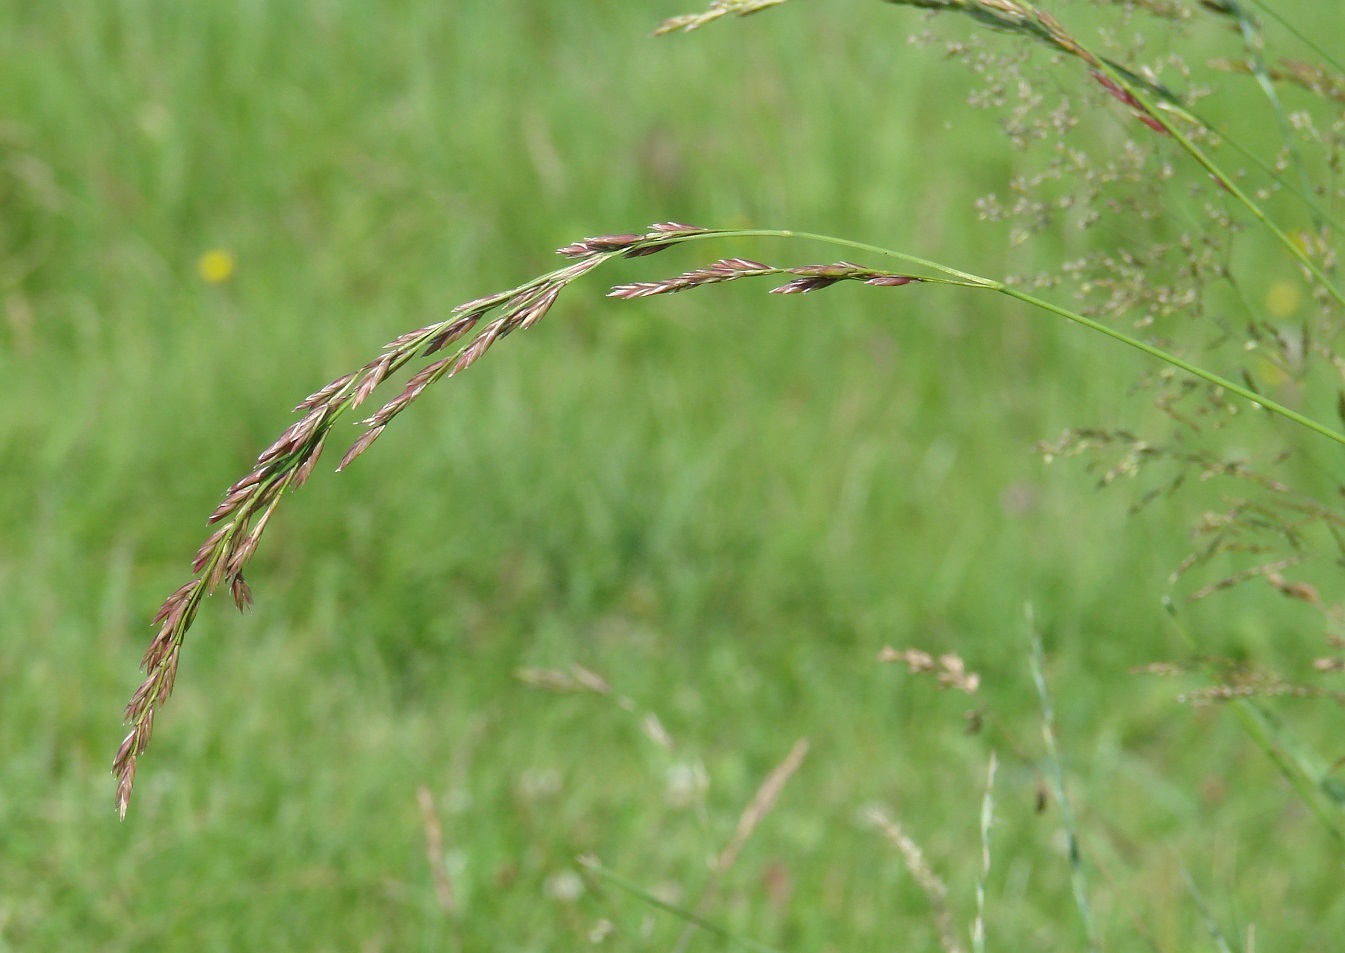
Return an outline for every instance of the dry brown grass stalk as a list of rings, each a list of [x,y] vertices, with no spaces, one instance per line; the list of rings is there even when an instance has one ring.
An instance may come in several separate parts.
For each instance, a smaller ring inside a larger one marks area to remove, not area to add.
[[[952,914],[948,902],[948,891],[945,883],[931,868],[921,849],[898,822],[892,819],[880,808],[875,807],[865,811],[865,818],[885,836],[901,854],[906,867],[928,898],[939,934],[941,947],[947,953],[963,953],[963,947],[958,938]]]
[[[809,750],[809,743],[806,738],[799,738],[784,758],[766,777],[751,800],[741,813],[733,836],[717,858],[711,872],[711,879],[697,902],[696,911],[698,916],[704,913],[714,901],[724,877],[732,867],[752,834],[774,808],[785,786],[802,764]],[[672,952],[681,953],[687,948],[695,931],[694,924],[687,924]]]
[[[785,0],[712,0],[707,10],[701,13],[677,16],[665,20],[655,31],[656,36],[677,32],[689,32],[726,15],[745,16],[785,2]]]
[[[798,739],[781,763],[767,776],[751,801],[741,814],[733,837],[718,857],[715,866],[716,875],[721,875],[730,869],[753,832],[774,807],[784,787],[801,765],[809,749],[808,740]]]
[[[444,859],[444,844],[441,824],[434,803],[433,795],[427,786],[422,785],[417,788],[417,799],[425,832],[427,857],[435,888],[436,897],[442,911],[450,918],[457,918],[457,907],[451,880]]]

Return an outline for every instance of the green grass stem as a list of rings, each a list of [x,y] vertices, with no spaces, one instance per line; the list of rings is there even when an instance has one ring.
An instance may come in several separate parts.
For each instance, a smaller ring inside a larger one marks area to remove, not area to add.
[[[994,291],[1061,317],[1118,341],[1200,379],[1224,389],[1266,410],[1281,416],[1345,446],[1345,434],[1252,390],[1248,387],[1217,374],[1161,348],[1062,306],[1037,297],[1000,281],[976,275],[921,257],[839,237],[800,231],[756,229],[712,231],[689,239],[763,237],[809,240],[881,255],[936,271],[953,278],[942,283]]]
[[[1192,899],[1201,915],[1204,926],[1219,953],[1233,953],[1224,933],[1187,866],[1177,857],[1185,883]]]
[[[1084,929],[1090,953],[1097,953],[1100,947],[1089,895],[1089,888],[1071,802],[1066,791],[1062,761],[1056,738],[1054,709],[1045,674],[1045,659],[1040,633],[1036,626],[1032,607],[1030,602],[1025,608],[1030,647],[1029,660],[1041,710],[1041,729],[1046,751],[1047,779],[1060,811],[1061,823],[1067,842],[1071,882],[1075,901]]]
[[[587,871],[600,879],[611,883],[630,895],[651,906],[680,918],[688,924],[756,953],[780,953],[773,948],[736,933],[692,911],[658,897],[635,882],[603,866],[596,857],[586,855],[578,858],[579,864]]]
[[[992,750],[987,771],[986,789],[983,798],[980,816],[981,864],[976,884],[976,912],[971,935],[973,953],[985,953],[986,930],[985,925],[986,894],[992,861],[991,842],[994,819],[994,788],[998,766],[997,754]]]
[[[1261,11],[1281,25],[1288,32],[1319,56],[1324,62],[1329,63],[1338,73],[1345,73],[1345,66],[1332,53],[1301,30],[1290,20],[1282,14],[1276,5],[1269,3],[1264,0],[1251,0]]]

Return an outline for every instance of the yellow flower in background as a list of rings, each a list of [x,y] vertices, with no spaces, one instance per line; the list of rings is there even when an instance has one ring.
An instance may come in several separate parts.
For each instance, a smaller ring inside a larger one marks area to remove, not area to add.
[[[212,284],[219,284],[231,279],[236,269],[236,259],[232,252],[224,249],[215,248],[206,252],[198,259],[197,266],[198,275],[206,282]]]
[[[1303,297],[1299,287],[1296,283],[1287,281],[1278,281],[1270,286],[1266,294],[1265,305],[1272,318],[1281,319],[1289,318],[1298,312]]]

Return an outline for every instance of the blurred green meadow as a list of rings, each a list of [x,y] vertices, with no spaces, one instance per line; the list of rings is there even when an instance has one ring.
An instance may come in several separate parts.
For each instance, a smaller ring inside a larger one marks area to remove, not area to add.
[[[965,71],[907,40],[922,18],[879,3],[796,4],[685,36],[649,37],[686,0],[287,2],[0,2],[0,950],[427,950],[674,949],[685,922],[582,868],[581,855],[736,934],[784,950],[937,949],[929,899],[864,810],[881,805],[923,848],[965,938],[981,859],[979,818],[990,751],[1000,758],[985,929],[995,950],[1083,948],[1057,806],[1041,794],[1046,772],[1023,606],[1031,602],[1040,629],[1097,928],[1107,950],[1215,948],[1202,906],[1240,948],[1331,950],[1345,928],[1340,852],[1226,710],[1176,703],[1197,681],[1131,675],[1129,668],[1188,654],[1175,625],[1188,626],[1203,651],[1302,671],[1322,649],[1318,616],[1263,586],[1188,606],[1167,577],[1191,549],[1187,527],[1221,488],[1204,485],[1128,516],[1145,485],[1096,490],[1096,476],[1033,449],[1070,426],[1161,427],[1148,400],[1128,393],[1144,361],[1053,319],[948,287],[842,288],[782,300],[747,282],[644,302],[606,300],[608,284],[660,278],[730,253],[793,265],[836,257],[813,246],[695,244],[590,275],[538,326],[429,392],[350,470],[333,476],[337,452],[278,514],[249,573],[257,607],[242,617],[221,597],[203,610],[123,824],[116,821],[109,768],[156,607],[183,581],[220,493],[291,420],[288,408],[404,331],[554,266],[557,245],[661,221],[806,229],[855,237],[996,276],[1078,251],[1064,244],[1017,251],[972,205],[1016,171],[991,114],[967,109]],[[712,866],[761,782],[801,737],[810,752],[704,904]],[[975,697],[877,660],[883,646],[958,654],[982,679]],[[1339,709],[1290,699],[1271,707],[1308,740],[1331,739]],[[611,692],[554,691],[575,665],[602,677]],[[1297,4],[1323,24],[1340,15],[1326,2]],[[730,941],[700,932],[687,949],[731,949]],[[1294,272],[1268,256],[1266,282]]]

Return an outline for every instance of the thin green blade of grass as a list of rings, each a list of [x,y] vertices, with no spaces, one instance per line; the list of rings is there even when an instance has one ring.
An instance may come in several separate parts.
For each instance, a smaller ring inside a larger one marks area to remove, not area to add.
[[[1292,35],[1328,63],[1339,72],[1345,73],[1345,66],[1309,36],[1300,30],[1274,7],[1263,0],[1250,0],[1264,13],[1276,21]]]
[[[1100,948],[1089,899],[1088,884],[1071,803],[1066,793],[1063,769],[1056,739],[1054,724],[1054,710],[1045,674],[1044,651],[1039,630],[1036,625],[1030,602],[1025,609],[1030,645],[1029,658],[1033,678],[1038,694],[1042,717],[1042,732],[1047,754],[1048,780],[1060,810],[1062,827],[1067,840],[1072,888],[1076,904],[1080,914],[1091,953],[1096,953]]]
[[[584,855],[578,858],[578,862],[585,870],[647,904],[682,919],[687,923],[756,953],[780,953],[780,951],[734,932],[688,909],[661,899],[633,881],[603,866],[597,858],[591,855]]]
[[[980,832],[982,851],[982,861],[976,885],[976,914],[972,929],[972,953],[985,953],[985,919],[986,893],[991,867],[991,839],[994,816],[994,788],[998,766],[997,754],[992,750],[987,771],[986,791],[983,798],[980,820]]]
[[[1216,947],[1222,953],[1233,953],[1223,932],[1198,886],[1186,865],[1178,857],[1178,862],[1187,887],[1197,908],[1201,915],[1205,927]]]
[[[1276,120],[1283,145],[1298,176],[1300,186],[1304,194],[1311,194],[1312,185],[1294,136],[1292,126],[1276,91],[1263,55],[1264,39],[1259,26],[1243,8],[1238,0],[1224,0],[1237,20],[1246,50],[1248,67],[1267,101]],[[1319,217],[1315,224],[1318,229],[1323,226]]]
[[[1329,773],[1324,762],[1301,744],[1270,714],[1250,699],[1240,698],[1234,701],[1234,712],[1248,734],[1276,764],[1299,795],[1339,844],[1345,847],[1345,818],[1341,815],[1345,806],[1345,792]]]

